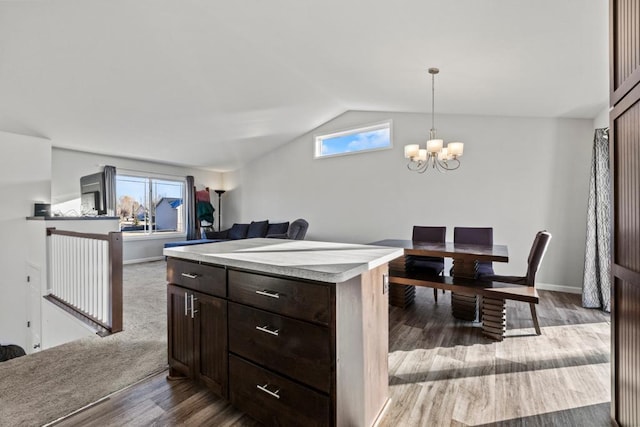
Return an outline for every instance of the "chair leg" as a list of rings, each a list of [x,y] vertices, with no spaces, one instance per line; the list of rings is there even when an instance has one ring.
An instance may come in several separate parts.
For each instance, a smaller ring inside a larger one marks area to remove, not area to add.
[[[535,305],[534,303],[530,303],[530,309],[534,325],[535,330],[537,335],[541,335],[541,330],[539,324],[537,315]]]
[[[438,300],[437,288],[433,288],[434,298],[436,304]]]

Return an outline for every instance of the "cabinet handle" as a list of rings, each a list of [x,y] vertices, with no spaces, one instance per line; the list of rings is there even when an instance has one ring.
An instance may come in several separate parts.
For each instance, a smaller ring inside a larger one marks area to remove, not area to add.
[[[278,292],[271,291],[264,289],[266,290],[256,290],[255,293],[261,295],[277,299],[281,298]]]
[[[196,299],[192,293],[190,297],[191,303],[191,316],[192,320],[195,316],[195,312],[196,313],[199,311],[194,309],[194,302],[198,300],[197,297]]]
[[[279,336],[279,329],[271,330],[268,325],[264,325],[266,326],[256,326],[256,329],[263,332],[268,333],[275,336]]]
[[[186,317],[188,314],[188,294],[189,293],[185,292],[184,304],[185,308],[184,306],[185,313],[184,314]]]
[[[195,279],[199,277],[198,276],[197,274],[181,273],[181,276],[184,277],[191,279]]]
[[[262,386],[258,384],[259,385],[256,385],[258,389],[278,399],[280,399],[279,393],[280,389],[277,390],[273,392],[269,390],[267,388],[269,384],[264,384],[266,385]]]

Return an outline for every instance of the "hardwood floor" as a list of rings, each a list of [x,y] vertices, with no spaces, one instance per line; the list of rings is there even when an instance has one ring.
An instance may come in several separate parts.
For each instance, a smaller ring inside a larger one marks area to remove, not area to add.
[[[187,380],[178,380],[170,381],[166,379],[167,372],[159,374],[110,397],[105,400],[54,425],[59,426],[85,426],[89,427],[118,426],[216,426],[224,427],[241,426],[259,426],[259,424],[233,407],[226,401],[212,394],[204,387]]]
[[[540,291],[541,298],[538,313],[543,334],[536,337],[527,303],[509,302],[507,306],[507,337],[501,344],[482,337],[481,328],[471,323],[455,320],[450,314],[450,294],[439,294],[438,304],[434,303],[432,289],[418,288],[415,305],[405,309],[390,307],[390,342],[389,365],[391,402],[380,423],[381,427],[406,426],[609,426],[610,377],[609,373],[610,333],[609,316],[599,311],[580,308],[580,295]],[[60,426],[183,425],[188,426],[257,426],[255,422],[206,390],[187,381],[167,381],[164,375],[158,375],[145,381],[61,422]]]

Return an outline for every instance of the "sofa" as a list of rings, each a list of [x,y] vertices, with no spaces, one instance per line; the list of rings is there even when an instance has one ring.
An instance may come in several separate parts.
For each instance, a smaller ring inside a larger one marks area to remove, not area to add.
[[[275,238],[297,240],[303,240],[309,225],[307,221],[303,219],[298,219],[290,223],[288,222],[271,223],[267,220],[261,221],[253,221],[249,224],[243,223],[234,223],[232,227],[228,229],[219,231],[209,231],[205,232],[205,238],[201,239],[184,241],[168,242],[164,244],[164,248],[182,246],[186,246],[232,240],[251,238]]]
[[[303,240],[306,234],[308,227],[308,222],[303,219],[297,219],[290,224],[289,222],[271,223],[267,220],[261,221],[253,221],[249,224],[243,223],[236,223],[229,229],[218,231],[205,232],[206,239],[216,240],[235,240],[249,238],[279,238],[297,240]]]

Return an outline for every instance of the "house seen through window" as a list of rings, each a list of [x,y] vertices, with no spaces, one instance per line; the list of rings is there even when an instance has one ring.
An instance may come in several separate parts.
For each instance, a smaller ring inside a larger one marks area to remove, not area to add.
[[[391,120],[378,124],[346,130],[323,135],[317,135],[315,138],[315,158],[319,158],[370,151],[392,148],[391,133]]]
[[[185,182],[180,180],[173,180],[148,177],[117,175],[116,180],[116,196],[117,202],[116,213],[119,218],[121,232],[129,234],[146,235],[171,232],[185,232],[185,215],[184,200]]]

